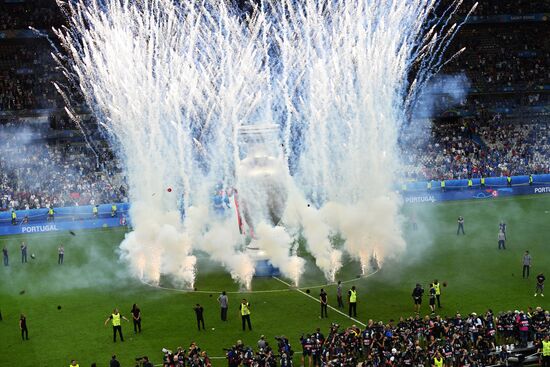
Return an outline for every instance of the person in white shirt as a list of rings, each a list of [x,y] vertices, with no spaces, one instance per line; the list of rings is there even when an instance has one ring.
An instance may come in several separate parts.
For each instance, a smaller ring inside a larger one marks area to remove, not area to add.
[[[63,264],[64,258],[64,248],[62,243],[58,249],[58,264]]]

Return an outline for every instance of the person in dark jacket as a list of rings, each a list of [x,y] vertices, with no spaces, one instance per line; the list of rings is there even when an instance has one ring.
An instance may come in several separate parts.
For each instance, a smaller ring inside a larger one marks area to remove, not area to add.
[[[412,292],[412,295],[414,303],[415,313],[419,313],[422,301],[422,297],[424,292],[424,290],[418,282]]]

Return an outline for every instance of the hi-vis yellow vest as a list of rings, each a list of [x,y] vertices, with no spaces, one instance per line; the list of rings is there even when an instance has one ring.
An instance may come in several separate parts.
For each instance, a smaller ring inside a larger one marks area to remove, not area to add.
[[[542,341],[543,349],[542,353],[544,357],[546,357],[550,356],[550,341]]]
[[[435,293],[436,295],[440,295],[441,294],[440,289],[440,284],[438,283],[434,283]]]
[[[249,304],[247,303],[243,304],[242,302],[241,305],[241,316],[250,315],[250,313]]]
[[[120,313],[118,314],[112,314],[112,325],[115,326],[120,326],[121,322],[121,318]]]
[[[79,367],[79,364],[74,365],[70,364],[69,367]]]
[[[437,357],[435,357],[434,360],[434,365],[437,367],[443,367],[443,358],[437,359]]]
[[[350,301],[348,302],[353,303],[357,302],[356,301],[356,291],[352,290],[350,290]]]

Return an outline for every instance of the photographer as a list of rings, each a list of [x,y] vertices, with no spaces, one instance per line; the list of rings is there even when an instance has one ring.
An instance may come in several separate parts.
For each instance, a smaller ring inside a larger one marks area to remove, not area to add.
[[[178,347],[177,351],[174,356],[174,361],[176,362],[177,366],[183,366],[185,365],[186,355],[186,350],[184,349],[180,346],[181,347]]]
[[[252,348],[248,347],[246,347],[242,355],[242,366],[248,367],[252,367],[254,362],[254,354]]]
[[[112,367],[120,367],[120,362],[116,359],[116,355],[113,355],[110,361],[109,366]]]
[[[201,358],[203,367],[212,367],[212,365],[210,359],[207,354],[206,351],[202,351],[201,354]]]
[[[308,366],[311,367],[312,365],[312,354],[313,342],[311,337],[308,333],[305,338],[303,335],[300,337],[300,341],[302,346],[302,357],[301,362],[302,360],[302,366],[304,366],[306,357],[307,357],[308,361]]]
[[[232,346],[231,348],[227,349],[225,349],[226,353],[226,358],[228,361],[228,367],[238,367],[241,363],[241,359],[236,347],[237,346]]]
[[[154,365],[150,362],[148,357],[146,356],[142,356],[144,357],[140,357],[136,358],[136,363],[137,361],[136,367],[154,367]]]
[[[172,352],[172,351],[165,348],[161,348],[163,349],[161,350],[164,355],[163,358],[163,367],[172,367],[176,366],[175,361],[175,357]]]

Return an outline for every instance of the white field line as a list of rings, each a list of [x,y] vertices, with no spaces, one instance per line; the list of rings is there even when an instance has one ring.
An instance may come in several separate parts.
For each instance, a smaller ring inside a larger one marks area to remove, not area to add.
[[[294,289],[305,296],[319,303],[320,303],[320,300],[314,297],[309,294],[298,288],[293,288],[291,284],[288,283],[277,277],[273,276],[273,278],[286,285],[290,288]],[[329,305],[327,305],[330,309],[340,314],[345,317],[350,319],[355,322],[365,327],[367,325],[360,321],[352,317],[351,317],[337,309]]]

